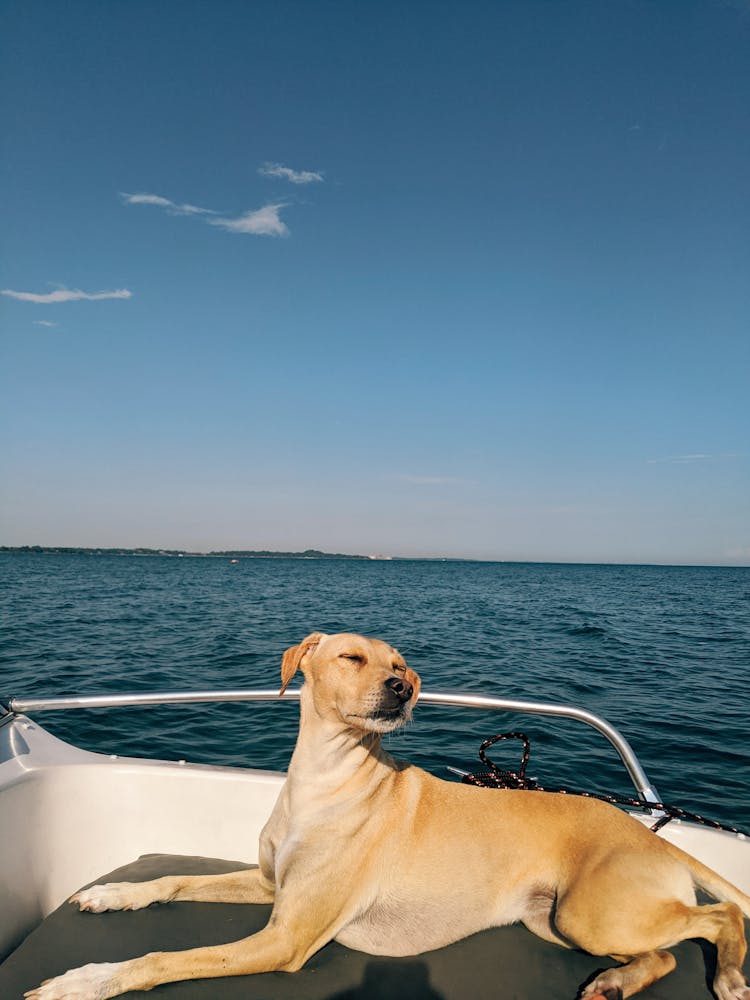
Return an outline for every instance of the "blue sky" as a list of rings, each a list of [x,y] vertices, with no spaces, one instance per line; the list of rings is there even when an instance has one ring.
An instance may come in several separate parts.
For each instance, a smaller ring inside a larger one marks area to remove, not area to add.
[[[267,548],[539,560],[750,564],[749,306],[750,4],[740,0],[411,2],[26,2],[7,0],[1,7],[2,65],[2,397],[2,544],[119,545],[196,549]]]

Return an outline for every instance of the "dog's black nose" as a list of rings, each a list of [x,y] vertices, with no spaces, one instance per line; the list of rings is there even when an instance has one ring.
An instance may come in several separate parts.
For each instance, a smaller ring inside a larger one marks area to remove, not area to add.
[[[399,677],[394,676],[389,678],[385,682],[385,686],[395,694],[402,703],[406,702],[411,699],[413,692],[413,686],[407,681]]]

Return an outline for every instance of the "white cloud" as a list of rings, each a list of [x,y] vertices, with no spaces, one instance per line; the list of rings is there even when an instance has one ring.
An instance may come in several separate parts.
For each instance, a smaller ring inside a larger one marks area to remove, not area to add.
[[[120,193],[125,204],[141,204],[157,206],[167,210],[170,214],[185,215],[194,215],[217,214],[215,210],[203,208],[186,203],[180,204],[158,195],[145,193],[130,194],[126,193]]]
[[[649,459],[647,464],[685,464],[714,459],[714,455],[702,453],[690,454],[657,459]]]
[[[289,229],[281,219],[279,213],[281,209],[285,207],[284,203],[268,204],[259,209],[246,212],[234,218],[214,217],[220,214],[214,210],[196,207],[188,204],[178,204],[161,196],[147,193],[127,194],[120,194],[126,204],[147,204],[162,208],[171,215],[189,215],[202,217],[206,223],[231,232],[256,235],[289,236]]]
[[[398,482],[415,486],[441,486],[445,485],[454,486],[458,486],[473,485],[473,481],[466,478],[437,475],[392,474],[389,478]]]
[[[236,218],[230,219],[222,218],[205,220],[210,224],[221,228],[227,231],[245,234],[260,235],[285,236],[289,234],[289,229],[281,219],[279,213],[284,204],[269,204],[257,210],[244,213]]]
[[[296,185],[301,185],[323,181],[323,177],[322,173],[315,171],[297,171],[277,163],[266,163],[258,169],[258,173],[263,176],[284,179]]]
[[[49,328],[57,327],[58,323],[44,320],[38,320],[34,321],[34,325],[37,325]]]
[[[744,454],[736,453],[708,454],[707,453],[695,453],[647,460],[647,464],[691,464],[709,461],[713,462],[722,460],[743,458]]]
[[[0,290],[0,294],[23,301],[32,302],[38,304],[63,303],[63,302],[84,300],[95,301],[109,299],[130,299],[134,293],[127,289],[120,289],[95,293],[87,293],[79,289],[67,289],[63,288],[47,293],[20,292],[8,289]]]

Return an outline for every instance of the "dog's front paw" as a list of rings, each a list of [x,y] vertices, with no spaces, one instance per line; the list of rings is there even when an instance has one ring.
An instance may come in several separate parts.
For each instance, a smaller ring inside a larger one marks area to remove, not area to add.
[[[79,906],[79,910],[98,913],[110,910],[136,910],[147,906],[155,900],[152,895],[145,891],[142,884],[122,882],[97,885],[79,891],[70,899],[71,903]]]
[[[104,1000],[117,995],[118,991],[114,984],[114,972],[117,967],[117,963],[98,963],[84,966],[67,972],[60,976],[46,981],[40,986],[24,994],[25,1000]]]

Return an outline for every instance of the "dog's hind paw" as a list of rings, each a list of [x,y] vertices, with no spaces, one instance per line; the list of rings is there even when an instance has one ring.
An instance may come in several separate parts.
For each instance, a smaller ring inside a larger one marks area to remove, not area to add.
[[[723,990],[720,992],[714,988],[715,993],[718,1000],[750,1000],[750,987],[746,986],[739,986],[741,987],[730,988],[729,991]]]
[[[623,992],[620,985],[612,982],[613,974],[616,974],[614,970],[610,970],[593,980],[580,994],[580,1000],[623,1000]]]
[[[736,968],[719,975],[714,982],[714,992],[718,1000],[750,1000],[750,988],[746,983],[741,973]]]

